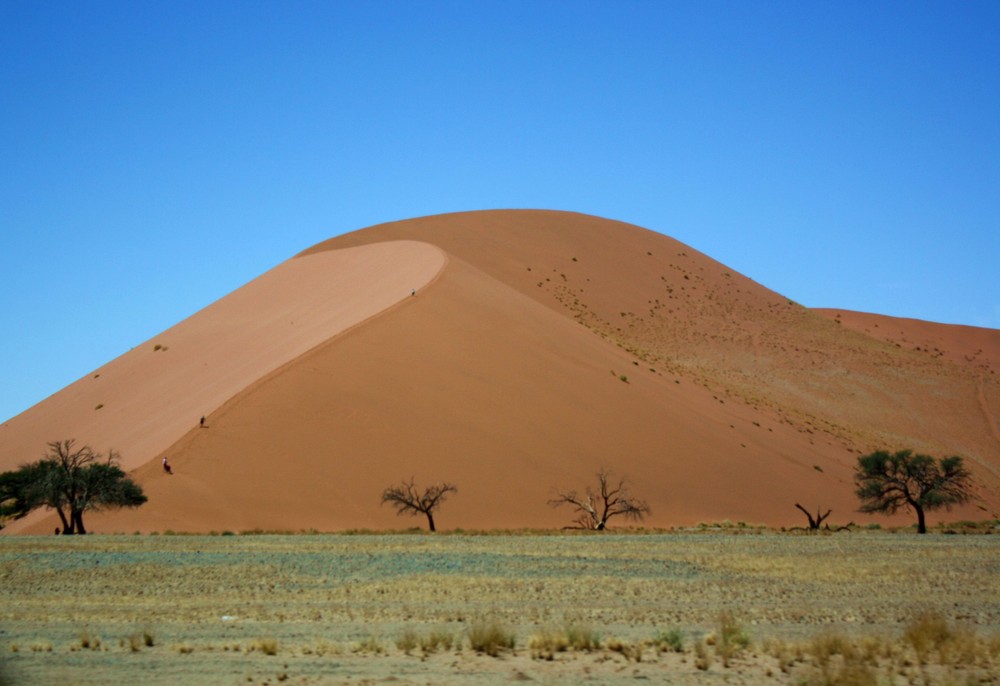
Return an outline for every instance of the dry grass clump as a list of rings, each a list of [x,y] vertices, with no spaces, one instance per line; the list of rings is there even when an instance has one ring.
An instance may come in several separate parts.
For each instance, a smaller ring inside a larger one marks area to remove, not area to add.
[[[531,638],[529,645],[533,658],[538,659],[553,660],[554,654],[569,651],[591,652],[600,648],[601,644],[599,635],[590,627],[571,624],[561,629],[545,628]]]
[[[514,649],[516,641],[514,633],[495,620],[488,622],[478,622],[472,625],[469,630],[470,647],[478,653],[484,653],[493,657],[498,656],[501,652]]]
[[[100,637],[91,635],[89,631],[85,630],[79,634],[79,648],[86,650],[100,650],[102,645],[102,641]]]
[[[449,632],[442,629],[433,629],[429,633],[422,635],[412,628],[406,628],[395,640],[396,647],[405,654],[409,655],[418,648],[426,655],[433,654],[441,650],[450,650],[454,644],[454,636]]]
[[[631,660],[637,662],[642,662],[643,652],[646,646],[643,641],[630,642],[618,639],[609,639],[606,644],[606,647],[609,651],[621,654],[627,660]]]
[[[673,628],[668,630],[661,630],[656,633],[651,641],[651,644],[659,653],[666,652],[684,653],[684,633],[679,629]]]
[[[155,644],[155,638],[149,630],[145,630],[130,634],[127,639],[123,639],[120,643],[123,647],[127,643],[128,647],[131,652],[138,652],[144,647],[153,647]]]
[[[321,657],[328,655],[340,655],[342,652],[340,645],[323,640],[319,640],[312,644],[303,646],[300,650],[301,654],[305,656],[314,655]],[[225,646],[224,650],[230,649]]]
[[[971,629],[950,625],[944,617],[936,613],[924,613],[917,617],[907,625],[902,639],[911,646],[919,664],[924,665],[933,663],[944,666],[991,666],[996,655],[995,649],[991,649],[991,642],[995,645],[998,641],[997,636],[991,641],[982,639]]]
[[[251,647],[251,651],[255,650],[269,656],[273,656],[277,655],[279,648],[278,641],[272,637],[258,639]]]
[[[420,639],[420,646],[422,651],[426,654],[432,654],[441,650],[450,650],[454,644],[454,637],[452,633],[443,629],[434,629],[425,636]]]
[[[710,637],[705,640],[714,645],[716,654],[721,658],[724,667],[728,667],[731,660],[744,650],[750,645],[750,639],[742,625],[731,612],[725,611],[720,614],[718,632],[714,637]]]
[[[370,635],[365,637],[355,644],[352,649],[353,653],[364,654],[370,653],[378,655],[384,653],[385,649],[380,640],[374,636]]]
[[[798,685],[805,686],[874,686],[893,682],[893,673],[911,683],[942,684],[965,683],[980,683],[980,675],[993,673],[999,656],[1000,637],[982,638],[973,630],[953,625],[939,613],[923,613],[906,625],[899,639],[875,636],[853,638],[837,633],[820,634],[804,644],[789,645],[781,641],[768,641],[764,647],[766,653],[777,659],[783,673],[791,673],[797,663],[805,665],[799,673]]]

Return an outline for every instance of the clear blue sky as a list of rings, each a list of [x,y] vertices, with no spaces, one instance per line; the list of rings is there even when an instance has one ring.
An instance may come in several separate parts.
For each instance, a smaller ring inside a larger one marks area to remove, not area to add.
[[[1000,329],[1000,2],[986,2],[539,1],[243,2],[48,2],[3,0],[0,17],[0,422],[21,411],[319,240],[384,221],[462,210],[527,207],[573,210],[628,221],[673,236],[803,305],[837,307]]]

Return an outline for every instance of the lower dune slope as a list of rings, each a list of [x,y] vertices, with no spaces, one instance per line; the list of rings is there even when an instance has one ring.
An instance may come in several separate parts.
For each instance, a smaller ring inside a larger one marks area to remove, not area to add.
[[[571,514],[547,506],[554,487],[583,487],[602,464],[631,479],[636,494],[648,500],[654,513],[646,524],[663,526],[738,515],[751,521],[798,521],[793,501],[824,502],[847,514],[850,453],[835,443],[812,444],[809,438],[785,425],[761,425],[754,409],[721,402],[709,392],[671,374],[634,365],[629,354],[460,260],[453,259],[435,284],[402,306],[340,336],[243,392],[212,416],[210,430],[192,432],[170,450],[175,475],[165,476],[154,463],[137,471],[151,499],[140,511],[96,516],[92,526],[99,530],[175,530],[318,529],[424,526],[424,520],[399,519],[378,501],[383,488],[413,476],[420,485],[445,479],[458,485],[459,493],[443,506],[437,523],[444,528],[495,528],[567,525]]]

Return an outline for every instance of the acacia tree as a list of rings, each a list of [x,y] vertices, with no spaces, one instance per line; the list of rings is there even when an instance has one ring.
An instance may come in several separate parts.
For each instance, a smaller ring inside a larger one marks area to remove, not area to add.
[[[111,449],[106,456],[92,450],[88,445],[76,449],[74,439],[48,442],[49,451],[43,460],[21,466],[17,471],[5,473],[0,480],[2,499],[12,516],[20,517],[39,507],[50,507],[58,512],[64,534],[86,534],[82,513],[109,507],[136,507],[148,501],[140,486],[131,480],[116,463],[120,456]]]
[[[576,490],[564,491],[556,491],[556,497],[549,501],[550,506],[557,507],[569,504],[577,515],[573,528],[604,530],[610,518],[620,515],[632,520],[640,521],[651,512],[647,503],[634,497],[630,492],[625,477],[619,479],[616,485],[611,479],[611,472],[603,467],[597,473],[598,487],[596,491],[589,486],[584,494],[579,494]]]
[[[926,533],[925,512],[943,507],[949,510],[952,505],[967,502],[971,496],[971,474],[964,466],[962,458],[957,456],[948,457],[937,460],[930,456],[919,454],[913,454],[911,450],[903,450],[892,454],[886,451],[877,451],[859,458],[855,473],[856,495],[862,501],[861,512],[893,514],[901,508],[911,509],[916,513],[918,521],[918,533]]]
[[[430,532],[436,531],[433,514],[450,493],[457,493],[457,486],[449,483],[443,483],[430,486],[420,493],[414,482],[413,478],[408,482],[404,482],[399,486],[390,487],[384,490],[381,497],[381,504],[389,503],[396,509],[397,515],[407,514],[415,516],[423,513],[427,519]]]

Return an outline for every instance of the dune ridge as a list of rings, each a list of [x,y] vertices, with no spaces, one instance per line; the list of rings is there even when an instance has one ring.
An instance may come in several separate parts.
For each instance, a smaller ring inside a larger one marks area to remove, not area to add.
[[[423,524],[378,506],[382,489],[403,479],[452,481],[460,487],[439,518],[441,528],[557,527],[569,523],[570,514],[547,505],[555,488],[583,487],[603,464],[628,477],[654,510],[646,525],[671,526],[726,519],[775,525],[802,524],[794,503],[834,509],[834,522],[858,521],[851,474],[858,454],[885,446],[967,456],[976,474],[976,502],[952,514],[980,519],[1000,512],[1000,440],[990,419],[1000,415],[1000,388],[993,365],[1000,331],[949,331],[948,354],[933,354],[870,335],[844,314],[809,310],[667,236],[623,223],[566,212],[515,210],[441,215],[379,225],[321,242],[289,261],[335,256],[403,242],[439,252],[436,277],[413,298],[325,338],[264,374],[247,375],[209,416],[210,429],[189,431],[167,448],[176,473],[169,478],[148,458],[133,471],[151,498],[139,511],[95,515],[91,528],[102,531],[396,528]],[[383,266],[375,281],[394,279],[393,268]],[[966,361],[968,345],[984,352]]]

